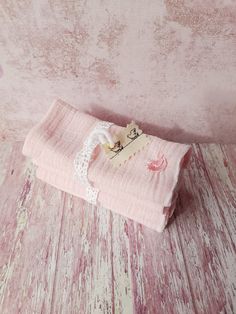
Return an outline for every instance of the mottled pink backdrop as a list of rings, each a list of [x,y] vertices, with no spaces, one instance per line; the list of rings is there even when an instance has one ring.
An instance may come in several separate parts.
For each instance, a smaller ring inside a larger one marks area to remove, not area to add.
[[[3,0],[0,5],[0,129],[2,138],[22,139],[33,124],[40,119],[54,98],[59,97],[84,110],[91,111],[99,117],[111,120],[122,124],[133,119],[141,123],[145,131],[178,141],[213,141],[236,142],[236,0],[201,0],[197,1],[173,0],[122,0],[118,1],[108,0],[34,0]]]

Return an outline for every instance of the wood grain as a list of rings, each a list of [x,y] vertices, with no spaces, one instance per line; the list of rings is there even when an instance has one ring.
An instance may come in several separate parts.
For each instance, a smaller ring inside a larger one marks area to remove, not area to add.
[[[0,221],[1,228],[0,245],[1,250],[0,261],[0,305],[1,313],[49,313],[51,306],[53,288],[58,249],[58,240],[60,233],[62,205],[62,192],[56,190],[35,179],[34,168],[31,163],[25,160],[21,154],[22,144],[15,143],[11,146],[4,162],[5,168],[5,178],[1,187],[0,194],[0,206],[1,210]]]
[[[235,230],[236,206],[236,146],[218,145],[194,145],[192,158],[185,174],[176,211],[166,230],[160,234],[111,212],[103,208],[97,208],[80,199],[60,191],[36,179],[33,165],[21,155],[22,143],[0,143],[0,309],[0,313],[6,314],[27,313],[86,313],[149,313],[153,314],[180,313],[202,313],[212,314],[236,312],[236,253],[235,246],[236,234]]]

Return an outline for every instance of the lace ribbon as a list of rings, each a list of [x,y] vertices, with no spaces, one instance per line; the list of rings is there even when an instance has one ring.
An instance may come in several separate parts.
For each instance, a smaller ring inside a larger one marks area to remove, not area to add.
[[[85,185],[86,191],[86,200],[90,203],[95,205],[97,204],[97,200],[99,189],[95,188],[92,183],[88,179],[88,174],[89,164],[94,150],[98,144],[108,142],[111,144],[114,144],[110,135],[107,131],[113,124],[113,123],[105,121],[99,121],[95,127],[84,142],[82,150],[77,153],[74,162],[75,173],[81,184]],[[106,139],[105,141],[104,136]]]

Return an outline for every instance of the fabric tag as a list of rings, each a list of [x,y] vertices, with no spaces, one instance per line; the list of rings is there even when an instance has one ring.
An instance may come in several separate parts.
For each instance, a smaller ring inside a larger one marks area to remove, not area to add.
[[[114,166],[118,167],[128,160],[142,149],[152,141],[149,136],[143,133],[143,132],[133,120],[130,124],[115,136],[115,146],[110,148],[108,144],[104,144],[103,147],[106,154]]]

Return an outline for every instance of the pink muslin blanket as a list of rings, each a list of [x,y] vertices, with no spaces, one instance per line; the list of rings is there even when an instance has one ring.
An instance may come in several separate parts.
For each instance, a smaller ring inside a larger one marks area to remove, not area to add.
[[[150,135],[151,141],[147,146],[125,163],[117,168],[113,166],[101,147],[96,145],[96,155],[90,160],[87,173],[87,179],[97,190],[97,204],[138,222],[160,232],[163,230],[174,210],[182,171],[190,154],[190,146],[166,141]],[[82,151],[89,136],[100,120],[88,114],[80,112],[71,106],[60,100],[56,100],[42,121],[33,128],[26,137],[23,149],[23,154],[31,158],[37,166],[36,174],[38,178],[62,190],[88,200],[88,186],[75,175],[75,166],[74,162],[78,153]],[[108,128],[111,135],[117,134],[123,128],[113,124]]]

